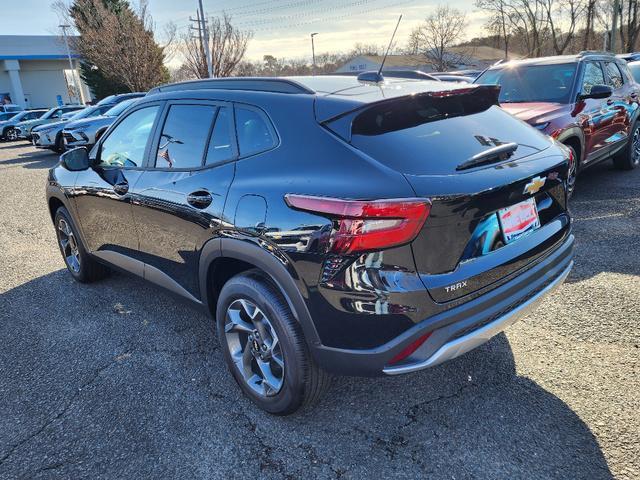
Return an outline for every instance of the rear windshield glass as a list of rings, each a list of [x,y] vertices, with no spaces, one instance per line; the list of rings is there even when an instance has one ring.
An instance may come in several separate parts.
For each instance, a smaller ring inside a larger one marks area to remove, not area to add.
[[[521,158],[549,147],[549,141],[533,128],[509,115],[482,95],[474,94],[436,98],[425,96],[417,96],[371,107],[360,114],[353,120],[351,144],[387,166],[403,173],[422,175],[438,175],[455,173],[456,167],[475,155],[489,148],[505,143],[515,142],[519,144],[513,159]]]
[[[546,102],[569,103],[577,67],[576,62],[568,64],[540,65],[533,65],[510,67],[486,71],[474,81],[477,84],[501,85],[499,99],[500,103]]]

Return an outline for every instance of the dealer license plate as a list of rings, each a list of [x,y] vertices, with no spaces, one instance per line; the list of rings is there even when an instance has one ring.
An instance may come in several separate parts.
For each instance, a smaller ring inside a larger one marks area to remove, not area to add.
[[[540,227],[540,222],[534,197],[527,200],[498,211],[498,216],[504,239],[506,244],[508,244]]]

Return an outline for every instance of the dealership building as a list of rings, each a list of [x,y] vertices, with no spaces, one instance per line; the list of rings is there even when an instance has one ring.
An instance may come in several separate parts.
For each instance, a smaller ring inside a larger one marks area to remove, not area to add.
[[[63,103],[84,103],[92,98],[90,92],[80,77],[78,67],[78,55],[71,51],[71,68],[64,40],[61,36],[44,36],[0,35],[0,102],[13,103],[29,108],[48,108]]]

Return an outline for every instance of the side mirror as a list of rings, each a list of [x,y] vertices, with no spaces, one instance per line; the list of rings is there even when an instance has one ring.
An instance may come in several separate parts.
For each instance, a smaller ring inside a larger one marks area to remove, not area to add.
[[[79,147],[63,153],[60,158],[61,165],[65,168],[70,171],[80,171],[88,169],[90,166],[90,162],[87,149],[84,147]]]
[[[589,93],[582,93],[578,96],[580,100],[585,99],[602,99],[610,97],[613,93],[612,87],[605,85],[593,85]]]

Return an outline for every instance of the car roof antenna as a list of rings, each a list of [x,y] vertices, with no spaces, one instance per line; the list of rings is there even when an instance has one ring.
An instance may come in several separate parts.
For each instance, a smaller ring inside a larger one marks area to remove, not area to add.
[[[382,75],[382,71],[391,47],[400,22],[402,18],[402,13],[398,19],[397,23],[387,48],[379,69],[377,72],[373,71],[364,72],[358,75],[357,79],[364,82],[379,83],[384,82],[384,78]]]

